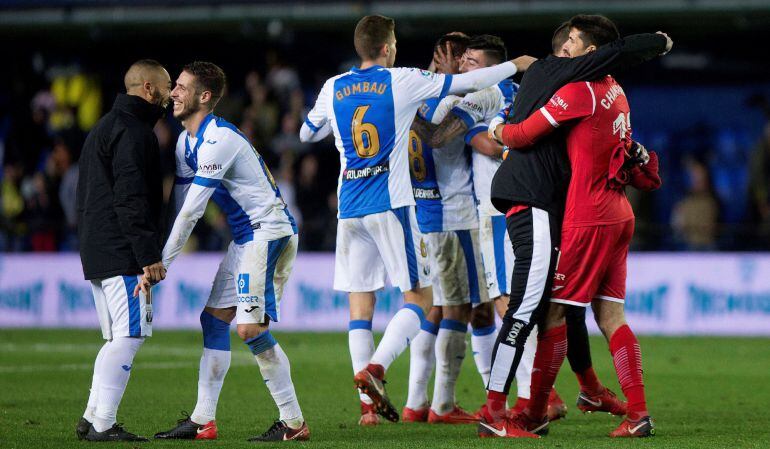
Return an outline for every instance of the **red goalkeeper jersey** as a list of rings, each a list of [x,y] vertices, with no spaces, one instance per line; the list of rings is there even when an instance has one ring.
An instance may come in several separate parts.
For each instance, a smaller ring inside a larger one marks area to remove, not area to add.
[[[503,132],[503,142],[512,147],[526,147],[555,128],[562,126],[570,126],[567,136],[567,148],[572,174],[567,193],[564,221],[564,227],[603,225],[622,222],[634,218],[632,209],[623,190],[610,188],[608,184],[609,164],[614,151],[624,137],[630,140],[631,130],[629,105],[621,87],[610,75],[596,81],[571,83],[564,86],[555,93],[548,103],[522,123],[515,125],[507,125]]]

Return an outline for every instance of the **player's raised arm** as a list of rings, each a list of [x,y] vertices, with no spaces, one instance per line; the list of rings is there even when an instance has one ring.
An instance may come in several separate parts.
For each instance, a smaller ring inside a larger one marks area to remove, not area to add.
[[[596,102],[592,91],[586,83],[572,83],[563,87],[556,92],[546,105],[537,110],[522,122],[508,125],[497,124],[493,131],[496,140],[509,148],[522,148],[530,146],[543,137],[549,134],[563,123],[585,117],[593,114]]]
[[[529,56],[521,56],[517,58],[491,67],[488,67],[457,75],[451,75],[451,83],[448,90],[448,94],[459,94],[477,91],[493,85],[520,72],[526,71],[533,62],[538,59]]]
[[[328,81],[324,85],[317,98],[314,107],[308,114],[300,129],[299,137],[302,142],[317,142],[331,134],[332,130],[328,120],[330,112],[327,105],[331,88]]]
[[[608,19],[597,16],[579,16],[574,17],[566,24],[569,34],[567,42],[563,43],[560,49],[554,49],[555,56],[567,56],[543,59],[543,69],[556,85],[562,85],[575,81],[588,81],[621,70],[633,67],[668,52],[672,48],[673,42],[664,32],[631,35],[621,39],[614,24]],[[576,57],[570,54],[569,47],[581,43],[587,46],[589,50],[586,54]],[[605,21],[599,25],[604,29],[597,42],[581,30],[597,29],[597,21]],[[610,42],[601,46],[599,42]]]

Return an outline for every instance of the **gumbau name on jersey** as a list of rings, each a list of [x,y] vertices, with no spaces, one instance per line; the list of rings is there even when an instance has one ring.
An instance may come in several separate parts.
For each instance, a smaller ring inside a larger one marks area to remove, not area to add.
[[[442,199],[440,192],[437,188],[413,188],[413,194],[415,199],[438,200]]]
[[[347,169],[343,171],[343,180],[347,181],[359,179],[372,177],[389,171],[389,167],[387,164],[383,164],[359,169]]]
[[[335,96],[337,100],[341,101],[346,97],[354,94],[367,93],[374,93],[380,95],[384,94],[387,89],[388,85],[384,83],[370,82],[358,82],[348,86],[346,86],[341,89],[336,91]]]
[[[612,105],[617,98],[622,95],[625,96],[623,89],[620,85],[615,84],[608,90],[604,98],[599,102],[605,109],[609,110]]]

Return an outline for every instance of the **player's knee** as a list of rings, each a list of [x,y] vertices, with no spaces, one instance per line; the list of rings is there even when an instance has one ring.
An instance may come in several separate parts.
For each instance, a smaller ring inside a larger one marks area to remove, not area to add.
[[[205,307],[204,310],[206,312],[218,319],[229,324],[232,322],[236,315],[236,307],[223,308],[219,308]]]
[[[245,342],[256,338],[262,334],[268,331],[268,324],[239,324],[237,327],[237,332],[239,337]]]
[[[469,323],[470,313],[470,304],[465,304],[458,306],[444,306],[442,309],[443,318],[457,321],[465,323]]]
[[[230,351],[230,322],[221,319],[209,312],[207,307],[201,314],[200,319],[201,327],[203,335],[203,342],[204,348],[226,351]],[[222,309],[213,309],[216,310],[224,310]]]

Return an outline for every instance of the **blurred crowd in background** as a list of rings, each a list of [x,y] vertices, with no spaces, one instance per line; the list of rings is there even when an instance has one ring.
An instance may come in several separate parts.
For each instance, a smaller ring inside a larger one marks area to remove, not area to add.
[[[675,122],[669,130],[634,129],[634,137],[661,155],[664,189],[651,195],[628,191],[637,214],[636,250],[770,250],[770,119],[761,130],[737,130],[701,125],[678,130]],[[9,104],[9,98],[0,94],[0,190],[0,252],[77,251],[77,217],[75,205],[79,153],[87,132],[111,106],[115,92],[105,87],[103,78],[76,65],[40,65],[36,70],[36,87],[24,104]],[[300,75],[302,68],[282,62],[274,53],[268,52],[261,70],[248,71],[245,76],[229,79],[228,91],[215,112],[238,126],[263,156],[300,226],[300,249],[306,251],[329,251],[334,250],[336,222],[336,184],[339,167],[338,154],[331,139],[315,144],[301,144],[297,133],[320,85],[318,79],[304,80]],[[229,241],[229,232],[222,213],[211,203],[188,245],[190,250],[222,251]],[[169,114],[154,127],[161,147],[166,199],[170,194],[174,176],[174,148],[182,126]],[[770,108],[764,95],[748,96],[742,104],[749,113],[770,117]]]

